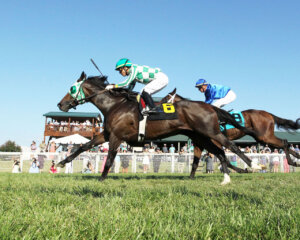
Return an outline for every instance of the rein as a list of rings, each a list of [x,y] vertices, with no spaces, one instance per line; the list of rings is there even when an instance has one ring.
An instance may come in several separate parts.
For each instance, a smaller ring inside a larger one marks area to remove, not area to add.
[[[75,100],[71,103],[70,104],[74,110],[75,108],[76,110],[76,106],[79,105],[84,104],[84,103],[89,101],[91,99],[97,95],[109,90],[105,89],[103,90],[102,90],[87,97],[82,98],[78,100],[77,97],[78,99],[78,95],[80,91],[78,91],[77,95],[74,97],[71,95],[74,99]],[[81,85],[80,86],[80,90],[82,90],[83,92]]]

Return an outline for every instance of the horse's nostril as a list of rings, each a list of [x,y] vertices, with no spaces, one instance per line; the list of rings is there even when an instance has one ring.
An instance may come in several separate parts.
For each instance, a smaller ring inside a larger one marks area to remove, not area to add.
[[[61,107],[61,104],[59,103],[56,105],[59,107]]]

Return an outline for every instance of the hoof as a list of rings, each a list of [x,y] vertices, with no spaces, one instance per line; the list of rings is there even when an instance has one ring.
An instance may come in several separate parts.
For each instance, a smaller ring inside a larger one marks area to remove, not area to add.
[[[226,185],[230,183],[230,181],[225,181],[221,182],[222,187],[223,186]]]
[[[61,162],[60,161],[57,165],[56,163],[56,167],[63,168],[65,167],[65,163]]]
[[[226,185],[230,183],[231,181],[230,176],[229,175],[225,173],[224,175],[224,179],[222,183],[220,184],[222,185]]]
[[[253,164],[252,162],[251,167],[253,170],[262,170],[262,167],[258,165],[255,163]]]

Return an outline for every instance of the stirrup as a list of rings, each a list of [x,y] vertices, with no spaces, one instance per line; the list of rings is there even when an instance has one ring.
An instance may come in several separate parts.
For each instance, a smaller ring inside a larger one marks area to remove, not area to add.
[[[143,114],[148,114],[146,115],[153,114],[157,114],[161,112],[161,109],[157,107],[153,107],[155,108],[148,109],[143,112]]]

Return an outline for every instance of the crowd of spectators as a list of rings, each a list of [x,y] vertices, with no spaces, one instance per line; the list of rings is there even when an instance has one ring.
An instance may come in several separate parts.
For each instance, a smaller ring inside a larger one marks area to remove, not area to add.
[[[151,170],[155,173],[159,172],[161,163],[171,156],[168,154],[176,154],[176,171],[179,173],[183,173],[187,163],[191,164],[192,158],[186,153],[193,153],[194,149],[193,144],[189,145],[186,143],[179,150],[175,148],[174,144],[166,144],[166,143],[160,146],[156,145],[145,144],[142,151],[136,154],[140,154],[138,159],[142,164],[142,172],[147,173]],[[279,172],[282,168],[281,164],[283,163],[284,172],[295,172],[295,167],[288,165],[285,155],[279,155],[285,152],[281,149],[272,149],[267,145],[251,145],[253,146],[240,147],[241,151],[247,154],[251,160],[262,167],[261,172]],[[59,147],[54,141],[49,142],[48,150],[44,141],[41,142],[39,146],[39,152],[36,142],[33,140],[30,146],[32,162],[29,171],[31,173],[38,173],[43,168],[45,160],[52,160],[49,172],[53,173],[57,173],[57,169],[55,167],[55,155],[45,155],[41,153],[48,152],[55,153]],[[133,149],[124,142],[121,143],[111,171],[117,173],[127,173],[133,156],[129,154],[119,154],[122,153],[132,153]],[[219,164],[217,159],[212,154],[204,153],[201,159],[206,173],[214,173],[218,167]],[[229,153],[228,157],[232,165],[237,166],[239,161],[239,167],[249,167],[241,161],[237,155],[231,154],[229,150],[225,149],[225,153]],[[61,148],[61,152],[65,152],[65,157],[73,153],[81,145],[76,145],[71,142]],[[91,161],[88,157],[82,171],[84,173],[95,173],[95,162]],[[91,149],[87,152],[96,153],[107,153],[109,149],[108,143],[104,143]],[[16,173],[20,172],[20,161],[15,160],[13,166],[13,172]],[[66,167],[65,173],[72,173],[73,166],[71,161]],[[102,155],[103,159],[101,167],[99,167],[99,172],[103,171],[107,156],[108,155]],[[291,144],[289,147],[300,154],[299,146]],[[150,166],[151,162],[154,166]]]
[[[57,120],[51,120],[53,121],[49,121],[47,125],[48,130],[54,131],[65,132],[73,132],[88,131],[92,131],[93,129],[93,125],[89,120],[83,121],[85,122],[74,121],[70,122],[70,124],[66,121],[62,121],[58,122]],[[100,126],[98,122],[94,124],[94,126],[95,128],[99,128]]]

